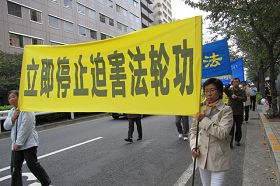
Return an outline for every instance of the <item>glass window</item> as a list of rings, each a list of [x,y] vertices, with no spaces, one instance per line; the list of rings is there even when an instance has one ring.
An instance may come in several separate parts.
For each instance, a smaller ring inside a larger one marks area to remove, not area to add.
[[[31,38],[31,41],[32,45],[42,45],[43,44],[43,40],[35,38]]]
[[[101,40],[103,40],[107,38],[105,34],[101,33]]]
[[[41,22],[42,13],[38,11],[31,9],[30,10],[30,19],[33,21],[42,23]]]
[[[57,18],[52,16],[49,16],[49,25],[55,28],[60,28],[59,21],[61,21]]]
[[[58,0],[49,0],[54,3],[58,3]]]
[[[91,38],[96,40],[97,38],[97,32],[93,30],[90,30],[90,36]]]
[[[114,26],[114,20],[110,18],[109,19],[109,25]]]
[[[100,15],[100,22],[106,23],[105,22],[105,15],[101,14]]]
[[[71,32],[73,32],[74,28],[73,30],[73,23],[72,23],[65,21],[64,22],[64,31]]]
[[[81,5],[82,4],[77,4],[77,9],[78,13],[85,15],[85,6]]]
[[[68,8],[72,8],[72,0],[64,0],[64,6]]]
[[[88,9],[88,13],[90,18],[93,19],[95,19],[95,11],[90,9]]]
[[[7,3],[8,7],[8,14],[13,15],[18,17],[22,17],[21,6],[19,5],[8,1]]]
[[[87,33],[87,29],[85,27],[79,26],[79,34],[83,36],[87,36],[86,31]]]
[[[128,30],[128,26],[124,25],[123,24],[124,31],[127,32]]]
[[[121,23],[117,22],[117,28],[120,30],[122,30],[122,26]]]
[[[9,36],[10,45],[12,46],[19,47],[23,48],[23,36],[21,35],[10,33]]]
[[[111,0],[107,0],[107,6],[111,8],[113,8],[113,1]]]

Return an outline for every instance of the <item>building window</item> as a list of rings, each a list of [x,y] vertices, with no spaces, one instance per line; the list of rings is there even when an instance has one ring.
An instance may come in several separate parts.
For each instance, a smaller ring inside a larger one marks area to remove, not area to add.
[[[114,26],[114,20],[110,18],[109,19],[109,25]]]
[[[101,33],[101,40],[103,40],[107,38],[107,36],[105,34]]]
[[[105,15],[101,14],[100,15],[100,22],[106,23],[105,22],[105,17],[106,19]]]
[[[9,32],[9,37],[10,45],[12,46],[19,47],[23,48],[23,36],[21,35],[10,33]]]
[[[60,28],[59,21],[61,21],[57,18],[49,15],[49,25],[55,28]]]
[[[58,3],[58,0],[49,0],[54,3]]]
[[[72,0],[64,0],[64,6],[68,8],[72,8]]]
[[[90,30],[90,36],[91,38],[96,40],[97,38],[97,32],[93,30]]]
[[[31,41],[32,45],[42,45],[43,44],[43,40],[42,39],[32,38],[31,37]]]
[[[90,9],[88,9],[89,18],[94,19],[95,19],[95,11]]]
[[[42,23],[41,22],[42,13],[38,11],[31,9],[30,10],[30,19],[33,21]]]
[[[85,15],[85,8],[86,10],[85,6],[81,5],[82,4],[77,4],[77,9],[78,13],[83,14],[81,15]]]
[[[107,6],[111,8],[113,8],[113,1],[111,0],[107,0]]]
[[[79,34],[83,36],[87,36],[86,31],[87,33],[87,29],[85,27],[79,26]]]
[[[71,32],[72,33],[74,29],[73,28],[73,23],[65,21],[63,22],[64,24],[64,31],[69,32]]]
[[[8,14],[13,15],[18,17],[22,17],[21,6],[19,5],[8,1],[7,3],[8,9]]]

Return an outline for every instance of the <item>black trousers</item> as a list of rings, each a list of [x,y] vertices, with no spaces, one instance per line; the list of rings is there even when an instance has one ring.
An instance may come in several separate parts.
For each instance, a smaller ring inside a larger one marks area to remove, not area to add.
[[[250,110],[251,108],[254,112],[255,111],[256,103],[256,96],[250,96],[251,105],[250,106]]]
[[[242,129],[243,115],[233,115],[233,123],[234,121],[232,128],[230,132],[231,137],[232,135],[231,140],[231,144],[232,144],[234,136],[235,136],[235,140],[236,142],[240,142],[240,141],[242,137]]]
[[[188,136],[189,128],[189,117],[187,116],[177,116],[175,117],[176,121],[175,121],[177,129],[179,134],[183,134],[184,137],[187,137]],[[183,124],[183,128],[182,126]]]
[[[129,123],[128,138],[132,139],[133,138],[134,126],[134,122],[136,123],[137,127],[138,134],[138,138],[142,138],[142,130],[141,119],[140,117],[138,118],[128,118]]]
[[[250,105],[246,106],[244,106],[245,117],[245,121],[248,121],[249,117],[249,109]]]
[[[40,182],[42,186],[49,186],[51,182],[50,178],[49,177],[44,169],[40,164],[37,159],[37,147],[34,147],[19,151],[13,151],[12,156],[12,162],[11,166],[13,166],[12,178],[12,182],[11,185],[14,186],[22,186],[22,165],[24,160],[25,160],[29,169]]]

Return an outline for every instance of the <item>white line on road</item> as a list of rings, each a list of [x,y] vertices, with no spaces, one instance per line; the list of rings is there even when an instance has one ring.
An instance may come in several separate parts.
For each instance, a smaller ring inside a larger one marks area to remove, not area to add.
[[[98,140],[104,138],[102,137],[98,137],[93,139],[92,139],[84,142],[73,145],[59,150],[43,155],[38,157],[38,159],[41,159],[55,154],[71,149],[85,144]],[[0,169],[0,172],[2,172],[10,169],[10,166],[3,168]],[[22,163],[24,164],[27,162]]]
[[[185,186],[188,181],[191,177],[193,173],[193,161],[189,166],[186,171],[185,170],[181,176],[174,185],[175,186]]]

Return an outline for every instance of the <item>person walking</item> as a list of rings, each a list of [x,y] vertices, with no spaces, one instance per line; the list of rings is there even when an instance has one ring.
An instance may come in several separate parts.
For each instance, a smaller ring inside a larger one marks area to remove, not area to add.
[[[37,156],[37,149],[39,145],[38,135],[35,129],[35,114],[32,112],[23,112],[18,109],[18,98],[19,94],[17,90],[12,90],[8,92],[8,101],[13,107],[9,112],[7,117],[4,123],[4,128],[7,130],[11,130],[12,149],[11,172],[12,179],[11,186],[22,186],[22,165],[24,160],[25,160],[29,169],[40,182],[42,186],[50,186],[51,181],[48,175],[44,169],[38,161]]]
[[[240,143],[242,136],[242,127],[244,111],[244,107],[243,102],[245,102],[247,99],[245,91],[240,88],[239,85],[240,83],[240,79],[238,78],[234,78],[232,82],[233,87],[230,90],[230,85],[227,85],[224,89],[224,91],[228,98],[228,105],[232,108],[233,114],[233,119],[234,123],[230,133],[231,134],[231,138],[230,147],[233,148],[233,139],[235,135],[235,141],[237,146],[239,146],[242,144]]]
[[[250,98],[250,88],[247,86],[246,81],[243,81],[242,84],[242,89],[245,91],[246,95],[246,102],[244,102],[244,108],[245,118],[245,122],[248,123],[249,115],[250,103],[251,105]]]
[[[203,91],[206,97],[206,100],[203,107],[201,112],[197,113],[193,121],[192,126],[190,130],[190,147],[192,151],[192,157],[197,159],[197,166],[198,166],[203,186],[221,186],[224,184],[225,176],[226,171],[231,168],[231,152],[229,144],[230,142],[230,136],[229,134],[233,125],[233,115],[231,107],[224,104],[223,99],[223,83],[218,79],[214,78],[210,78],[204,82],[203,87]],[[196,148],[196,139],[198,133],[198,148]],[[197,131],[197,124],[199,128],[199,131]]]
[[[141,114],[127,114],[128,121],[129,123],[128,134],[128,138],[123,139],[128,142],[131,142],[132,144],[133,140],[134,124],[135,121],[137,127],[138,135],[137,141],[142,140],[142,131],[141,118]]]
[[[183,138],[184,141],[188,140],[189,124],[189,117],[187,116],[181,116],[177,115],[176,117],[175,115],[175,122],[179,135],[178,137],[181,139]]]
[[[254,84],[251,84],[250,89],[250,103],[251,101],[250,109],[253,111],[255,111],[256,105],[256,97],[257,89]]]

